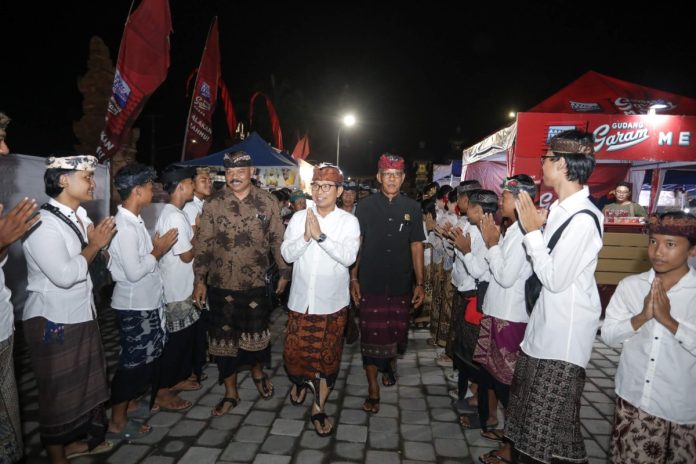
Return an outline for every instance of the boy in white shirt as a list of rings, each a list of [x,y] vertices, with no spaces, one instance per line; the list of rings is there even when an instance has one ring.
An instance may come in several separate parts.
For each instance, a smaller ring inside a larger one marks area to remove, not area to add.
[[[95,227],[80,203],[93,200],[95,185],[93,176],[98,160],[92,156],[48,157],[44,177],[46,195],[52,198],[40,210],[41,223],[28,235],[23,244],[27,265],[27,297],[23,314],[23,328],[38,386],[39,428],[42,442],[52,463],[64,463],[72,457],[109,451],[113,444],[104,441],[107,421],[104,407],[108,394],[105,360],[93,296],[89,266],[102,249],[109,244],[116,231],[113,218],[108,217]]]
[[[616,464],[651,463],[696,463],[696,402],[694,396],[696,385],[696,271],[687,264],[688,258],[696,256],[696,216],[679,211],[649,218],[648,255],[653,267],[647,272],[625,278],[619,284],[606,310],[606,316],[602,329],[602,338],[609,345],[624,344],[616,376],[616,407],[612,437],[611,462]]]
[[[478,373],[480,366],[472,360],[478,338],[483,305],[491,276],[488,264],[485,259],[487,249],[478,227],[485,214],[494,214],[498,207],[498,197],[492,190],[479,189],[470,192],[466,214],[468,224],[466,229],[456,227],[450,230],[450,235],[455,247],[456,261],[463,263],[463,271],[466,278],[473,286],[469,292],[459,293],[455,303],[458,309],[453,320],[452,349],[460,374],[459,389],[465,388],[467,380],[477,384],[477,407],[484,410],[485,421],[481,422],[477,414],[464,408],[460,408],[460,424],[465,428],[494,427],[498,425],[496,416],[497,402],[491,393],[492,401],[488,402],[488,390],[478,388]],[[466,309],[475,297],[476,311],[467,314]]]
[[[541,157],[543,182],[554,190],[559,199],[551,205],[547,220],[546,210],[537,211],[532,199],[526,192],[521,192],[516,202],[519,222],[526,234],[523,242],[542,287],[530,317],[521,346],[522,352],[517,361],[510,391],[510,398],[505,427],[505,437],[514,444],[514,450],[508,445],[483,462],[496,462],[497,456],[515,461],[534,462],[586,462],[587,455],[580,425],[580,402],[585,380],[585,369],[591,354],[601,314],[601,306],[594,276],[599,250],[603,247],[602,234],[603,216],[589,199],[589,189],[585,185],[595,165],[593,138],[591,134],[575,130],[560,133],[549,141],[549,150]],[[561,235],[553,250],[549,252],[549,241],[560,229]],[[543,233],[540,228],[546,223]]]
[[[190,409],[192,403],[177,396],[174,391],[189,391],[201,389],[201,384],[194,379],[191,379],[194,343],[200,312],[194,307],[192,298],[194,277],[192,260],[194,256],[192,243],[194,231],[182,209],[194,196],[193,176],[197,173],[194,167],[179,167],[173,166],[168,168],[160,175],[159,180],[170,197],[170,202],[162,209],[154,231],[163,236],[171,229],[177,229],[178,239],[169,251],[160,258],[159,266],[163,282],[167,339],[160,361],[161,373],[157,398],[157,403],[162,409],[176,411]]]
[[[111,305],[116,312],[121,348],[118,365],[111,386],[111,396],[112,412],[110,420],[108,437],[131,440],[144,437],[151,431],[151,427],[128,419],[129,405],[146,392],[149,387],[156,387],[158,380],[155,376],[154,362],[161,356],[166,338],[163,328],[163,290],[158,261],[172,246],[177,240],[177,229],[172,229],[162,236],[157,233],[152,241],[140,214],[141,210],[152,201],[155,170],[137,163],[122,167],[114,178],[115,186],[123,200],[115,217],[119,233],[114,238],[109,248],[111,259],[109,269],[115,284]],[[150,403],[152,407],[156,398],[152,397]]]

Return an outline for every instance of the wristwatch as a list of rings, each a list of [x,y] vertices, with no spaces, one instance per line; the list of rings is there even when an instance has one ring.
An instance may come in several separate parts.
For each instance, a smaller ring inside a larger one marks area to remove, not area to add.
[[[316,243],[320,243],[326,240],[327,236],[323,233],[321,233],[316,241],[318,242]]]

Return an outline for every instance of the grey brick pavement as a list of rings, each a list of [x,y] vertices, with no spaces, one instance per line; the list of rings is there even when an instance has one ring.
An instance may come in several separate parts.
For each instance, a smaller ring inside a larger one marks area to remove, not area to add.
[[[464,430],[459,426],[447,395],[448,386],[442,369],[434,365],[436,351],[424,342],[429,336],[426,330],[411,331],[409,350],[399,361],[400,379],[395,387],[381,388],[381,413],[369,416],[360,409],[367,392],[358,345],[346,346],[336,387],[329,400],[327,411],[335,422],[335,433],[329,438],[318,437],[308,422],[310,399],[301,407],[293,407],[288,399],[289,384],[281,364],[282,336],[286,317],[282,311],[275,311],[273,318],[273,363],[270,372],[276,390],[275,397],[268,402],[260,399],[248,374],[240,375],[241,404],[224,417],[210,418],[210,410],[223,393],[223,387],[216,385],[216,368],[212,364],[205,370],[209,375],[201,391],[182,393],[183,397],[194,402],[194,407],[185,413],[160,412],[150,417],[153,433],[138,442],[117,442],[110,454],[73,459],[74,464],[122,463],[163,464],[186,463],[197,464],[242,462],[255,464],[364,462],[377,464],[429,462],[442,464],[450,462],[477,462],[478,456],[491,449],[494,443],[482,438],[477,430]],[[581,408],[582,428],[591,464],[606,463],[613,410],[613,383],[619,352],[597,340],[587,373],[587,380]],[[39,442],[37,392],[26,349],[20,341],[21,329],[16,338],[16,364],[28,464],[41,464],[49,462]],[[118,354],[117,334],[112,316],[107,310],[100,319],[109,368],[114,367]],[[502,425],[503,414],[498,412]]]

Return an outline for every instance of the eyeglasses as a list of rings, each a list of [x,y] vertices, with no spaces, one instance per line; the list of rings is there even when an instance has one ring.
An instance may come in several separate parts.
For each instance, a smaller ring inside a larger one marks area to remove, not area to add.
[[[389,178],[389,177],[394,178],[399,178],[403,176],[405,174],[401,171],[381,171],[381,176]]]
[[[329,192],[332,187],[338,187],[338,185],[333,183],[329,184],[323,184],[311,183],[311,188],[314,192],[315,191],[320,189],[323,192]]]
[[[628,194],[632,191],[628,190],[616,190],[615,193],[618,194]]]

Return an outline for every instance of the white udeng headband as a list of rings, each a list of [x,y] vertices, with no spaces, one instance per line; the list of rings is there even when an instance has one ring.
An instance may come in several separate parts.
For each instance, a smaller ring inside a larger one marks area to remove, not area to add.
[[[76,155],[78,156],[58,157],[49,157],[46,161],[46,169],[63,169],[70,170],[95,171],[98,161],[96,157],[89,155]]]

